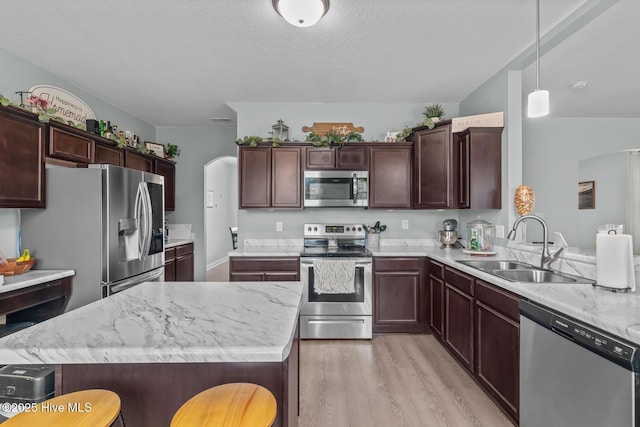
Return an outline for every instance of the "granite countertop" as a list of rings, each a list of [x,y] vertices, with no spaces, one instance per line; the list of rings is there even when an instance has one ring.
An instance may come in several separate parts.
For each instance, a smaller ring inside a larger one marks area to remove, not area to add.
[[[76,275],[74,270],[30,270],[25,273],[18,275],[8,276],[4,276],[4,284],[0,286],[0,293],[8,292],[36,285]]]
[[[174,247],[191,243],[195,242],[194,241],[190,239],[170,239],[166,241],[165,242],[165,249],[169,249],[173,247]]]
[[[32,363],[58,364],[73,363],[170,363],[193,362],[282,362],[288,357],[297,325],[303,290],[301,282],[147,282],[0,339],[0,364]]]

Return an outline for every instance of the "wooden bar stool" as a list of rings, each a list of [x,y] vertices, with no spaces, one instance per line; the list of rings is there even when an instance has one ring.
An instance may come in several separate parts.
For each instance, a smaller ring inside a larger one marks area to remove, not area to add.
[[[191,398],[180,407],[173,417],[170,427],[268,427],[272,425],[276,417],[277,405],[275,398],[271,392],[259,385],[247,383],[229,383],[205,390]]]
[[[112,391],[100,389],[90,389],[61,395],[37,404],[37,408],[31,408],[29,412],[22,412],[2,423],[2,427],[33,427],[37,426],[56,427],[109,427],[118,417],[122,426],[124,426],[120,411],[121,405],[120,397]]]

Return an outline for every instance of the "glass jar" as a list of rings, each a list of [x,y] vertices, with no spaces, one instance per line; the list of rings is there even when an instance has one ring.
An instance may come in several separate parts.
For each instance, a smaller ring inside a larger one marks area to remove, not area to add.
[[[484,220],[478,219],[467,223],[467,235],[468,249],[476,251],[490,251],[493,249],[494,225]]]

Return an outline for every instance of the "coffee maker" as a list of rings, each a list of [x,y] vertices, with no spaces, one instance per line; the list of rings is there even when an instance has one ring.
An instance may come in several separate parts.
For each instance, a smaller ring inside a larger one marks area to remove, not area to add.
[[[443,221],[443,228],[445,229],[439,231],[440,242],[442,243],[442,248],[448,248],[459,247],[458,239],[457,226],[457,220],[453,219],[447,219]]]

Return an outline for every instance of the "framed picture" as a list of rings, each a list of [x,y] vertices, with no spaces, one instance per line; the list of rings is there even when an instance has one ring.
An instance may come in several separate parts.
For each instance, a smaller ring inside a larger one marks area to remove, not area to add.
[[[579,209],[595,209],[595,181],[584,181],[579,183],[578,193]]]
[[[164,158],[165,154],[165,146],[162,144],[155,143],[153,142],[145,141],[145,146],[150,152],[159,157]]]

